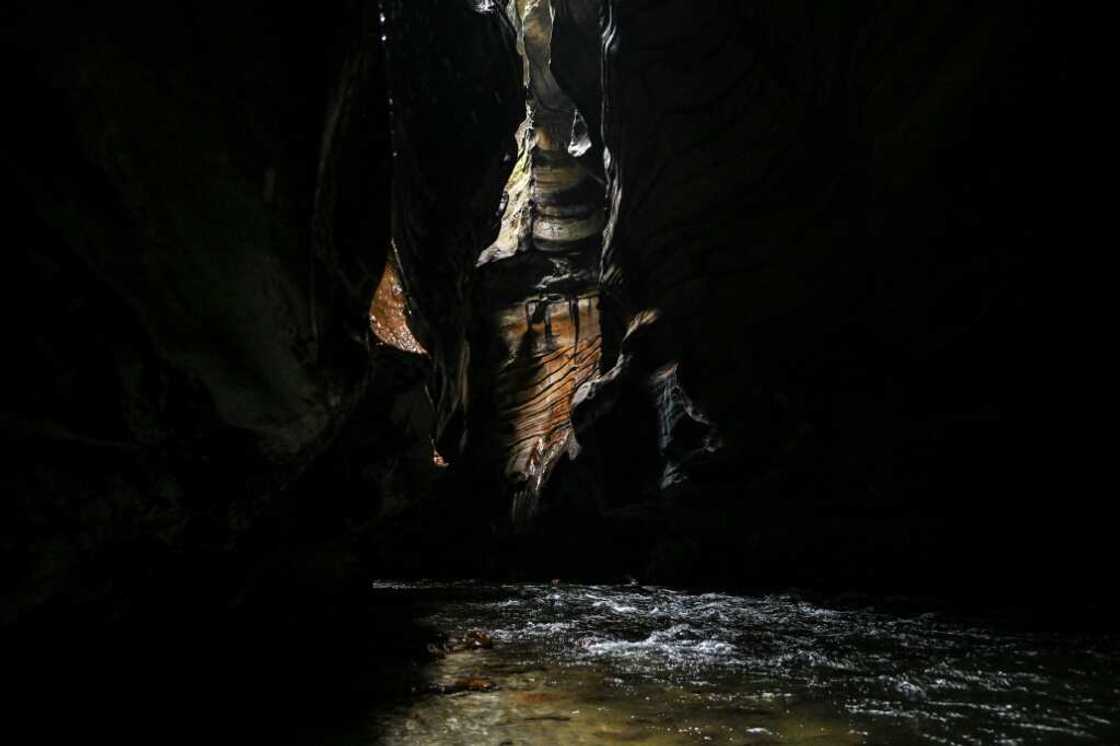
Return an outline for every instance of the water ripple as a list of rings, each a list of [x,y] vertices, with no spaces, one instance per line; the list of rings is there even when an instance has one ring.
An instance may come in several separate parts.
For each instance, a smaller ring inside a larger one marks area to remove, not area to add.
[[[428,624],[449,631],[483,627],[513,653],[569,666],[599,666],[605,668],[604,681],[618,686],[671,685],[697,691],[707,706],[749,706],[749,702],[783,697],[822,702],[847,715],[856,734],[883,726],[930,743],[984,744],[1120,743],[1116,682],[1120,661],[1115,640],[1007,633],[931,614],[898,616],[870,609],[828,608],[788,595],[740,596],[716,593],[693,594],[651,587],[448,584],[379,584],[380,593],[409,588],[434,594]]]

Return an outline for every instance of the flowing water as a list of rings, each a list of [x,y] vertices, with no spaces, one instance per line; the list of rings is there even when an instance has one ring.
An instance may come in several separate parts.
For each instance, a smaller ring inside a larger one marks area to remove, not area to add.
[[[439,656],[427,670],[429,685],[376,718],[377,741],[389,744],[698,744],[1120,744],[1120,651],[1112,639],[1004,632],[934,614],[902,616],[867,608],[830,608],[787,595],[742,596],[630,586],[438,584],[377,583],[374,593],[415,597],[427,626],[460,639],[477,629],[473,647]]]

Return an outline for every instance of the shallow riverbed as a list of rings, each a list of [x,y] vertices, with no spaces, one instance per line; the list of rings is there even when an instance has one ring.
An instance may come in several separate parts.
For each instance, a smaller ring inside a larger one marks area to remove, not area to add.
[[[1114,640],[1004,632],[934,614],[897,615],[870,608],[831,608],[787,595],[752,596],[688,593],[653,587],[458,583],[375,583],[373,593],[414,597],[426,625],[455,638],[476,630],[486,633],[433,661],[424,673],[429,684],[409,699],[374,716],[378,742],[390,744],[709,744],[1031,744],[1120,743],[1120,657]]]

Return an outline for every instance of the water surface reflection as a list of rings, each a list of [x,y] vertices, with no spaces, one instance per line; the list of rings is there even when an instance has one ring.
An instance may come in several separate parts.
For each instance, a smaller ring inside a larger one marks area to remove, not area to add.
[[[565,585],[405,584],[377,583],[374,593],[416,596],[428,625],[450,636],[484,629],[494,646],[449,653],[431,664],[431,690],[376,716],[382,741],[389,744],[772,743],[863,744],[1009,744],[1120,743],[1117,715],[1120,689],[1117,647],[1111,640],[1002,632],[932,614],[900,616],[869,609],[829,608],[786,595],[748,596],[685,593],[662,588]]]

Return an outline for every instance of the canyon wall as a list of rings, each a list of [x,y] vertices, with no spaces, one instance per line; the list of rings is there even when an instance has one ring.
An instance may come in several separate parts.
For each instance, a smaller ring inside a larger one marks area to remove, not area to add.
[[[1055,450],[1031,394],[1047,386],[1031,350],[1039,303],[1027,262],[1053,234],[1047,182],[1061,172],[1056,151],[1037,146],[1062,128],[1059,112],[1045,102],[1060,76],[1043,52],[1040,9],[1033,5],[979,9],[964,3],[859,3],[832,8],[813,4],[610,0],[603,24],[603,138],[610,207],[600,281],[603,357],[600,374],[576,394],[575,417],[579,442],[601,456],[604,490],[614,507],[645,515],[633,552],[651,558],[646,570],[683,581],[693,573],[750,582],[930,584],[944,591],[979,590],[969,567],[1000,568],[1020,584],[1056,572],[1040,560],[1023,572],[1024,550],[1049,534],[1047,512],[1019,499],[1030,478],[1014,467],[1021,457]],[[678,535],[667,542],[641,540],[649,531]]]
[[[144,605],[216,610],[262,594],[348,589],[362,578],[358,555],[380,552],[372,532],[383,514],[398,512],[434,489],[433,436],[446,435],[454,452],[463,436],[471,271],[478,254],[493,240],[524,101],[513,30],[500,12],[464,3],[338,2],[309,14],[253,3],[232,9],[185,1],[154,12],[21,5],[4,12],[3,45],[5,87],[26,113],[8,119],[1,149],[14,250],[4,278],[4,319],[13,375],[0,412],[5,451],[17,466],[3,474],[7,497],[0,509],[4,624],[85,613],[92,619],[124,618]],[[369,311],[394,246],[414,339],[429,355],[371,345]],[[300,606],[309,615],[327,607],[318,601]]]
[[[495,496],[503,520],[523,529],[539,516],[541,495],[559,461],[575,457],[579,447],[572,435],[570,407],[574,391],[597,368],[599,351],[598,274],[602,230],[606,219],[602,186],[588,151],[592,149],[585,119],[552,73],[553,9],[549,2],[517,0],[507,10],[517,29],[528,94],[527,118],[519,132],[520,157],[505,189],[503,225],[497,240],[478,259],[476,304],[481,315],[476,333],[478,354],[472,362],[475,400],[473,456],[479,491]]]
[[[0,436],[6,457],[0,506],[0,615],[5,663],[22,696],[12,707],[41,733],[74,727],[85,737],[103,727],[116,741],[184,738],[220,723],[224,734],[256,740],[289,737],[293,723],[375,695],[381,661],[422,651],[427,640],[400,611],[376,606],[368,597],[369,565],[382,555],[414,556],[425,544],[383,526],[437,490],[432,436],[463,428],[466,305],[475,258],[492,240],[523,101],[513,30],[500,14],[470,2],[334,1],[310,10],[253,2],[233,6],[185,0],[147,9],[19,2],[0,13],[0,73],[10,105],[0,145],[8,251],[1,296],[8,376],[0,405]],[[427,355],[372,343],[369,309],[393,248],[411,303],[406,313]]]
[[[186,0],[156,11],[64,9],[26,2],[4,12],[3,68],[12,114],[0,147],[13,248],[2,292],[10,372],[0,424],[10,460],[0,514],[4,622],[90,607],[107,619],[188,586],[200,606],[237,605],[253,586],[285,587],[291,570],[309,590],[348,585],[372,570],[638,577],[678,583],[956,586],[1045,575],[1050,531],[1097,536],[1074,517],[1094,515],[1078,494],[1061,517],[1023,498],[1058,452],[1039,400],[1057,387],[1046,315],[1053,303],[1027,258],[1062,240],[1061,147],[1072,127],[1059,102],[1064,79],[1047,55],[1039,4],[977,9],[963,3],[857,3],[839,7],[725,0],[518,0],[505,9],[481,0],[338,1],[311,15],[253,3],[229,10]],[[1093,554],[1065,546],[1057,569],[1093,565]]]
[[[327,445],[363,393],[369,373],[365,312],[384,259],[388,228],[389,191],[389,143],[385,88],[374,4],[335,4],[312,20],[257,3],[229,11],[185,1],[152,12],[30,6],[11,9],[3,33],[5,87],[27,114],[9,118],[3,148],[5,201],[12,209],[15,246],[2,297],[13,378],[3,405],[4,447],[20,468],[5,473],[4,564],[22,580],[3,606],[11,614],[41,605],[158,593],[145,585],[172,568],[193,573],[184,550],[221,557],[274,508],[276,495]]]

